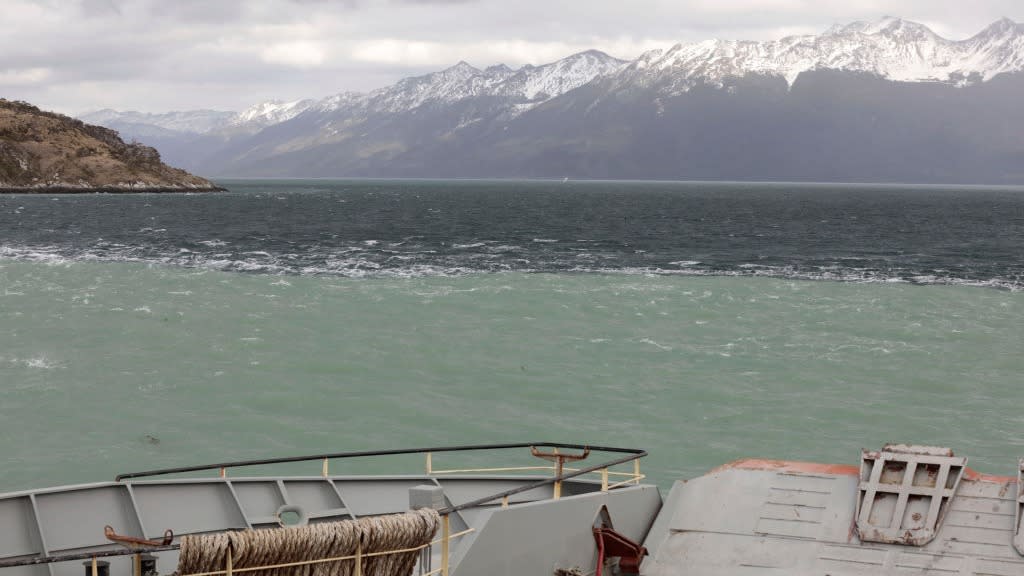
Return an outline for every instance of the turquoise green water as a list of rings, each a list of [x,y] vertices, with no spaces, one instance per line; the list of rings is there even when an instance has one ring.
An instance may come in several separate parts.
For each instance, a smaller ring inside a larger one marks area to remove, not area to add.
[[[1024,293],[965,287],[794,281],[764,278],[499,273],[441,277],[359,279],[254,275],[120,263],[33,263],[0,260],[0,454],[0,491],[109,479],[117,472],[234,459],[335,451],[466,443],[546,440],[642,447],[651,451],[644,470],[662,486],[733,459],[750,456],[856,463],[860,449],[894,441],[949,445],[983,472],[1009,474],[1024,451],[1021,341],[1024,334]]]

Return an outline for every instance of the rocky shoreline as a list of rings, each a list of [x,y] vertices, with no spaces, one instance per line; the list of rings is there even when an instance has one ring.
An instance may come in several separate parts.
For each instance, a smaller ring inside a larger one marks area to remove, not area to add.
[[[0,194],[30,194],[34,195],[53,194],[138,194],[169,193],[205,193],[228,192],[229,190],[220,186],[202,187],[141,186],[130,187],[116,186],[83,187],[59,185],[57,186],[18,187],[0,187]]]

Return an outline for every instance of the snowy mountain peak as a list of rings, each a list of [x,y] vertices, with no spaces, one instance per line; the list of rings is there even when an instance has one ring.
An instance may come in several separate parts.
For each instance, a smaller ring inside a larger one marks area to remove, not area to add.
[[[1008,18],[1004,17],[991,24],[976,35],[972,39],[986,38],[987,39],[1004,37],[1010,35],[1015,35],[1024,33],[1024,25],[1019,24]]]
[[[232,119],[231,124],[236,125],[267,126],[289,120],[300,114],[315,104],[315,100],[307,99],[286,102],[278,100],[265,101],[252,106],[240,113]]]
[[[848,32],[855,32],[867,35],[877,35],[882,34],[896,37],[903,36],[911,37],[921,35],[930,36],[934,36],[934,33],[924,25],[896,17],[886,16],[874,22],[857,22],[846,27]]]
[[[590,82],[596,78],[612,74],[628,63],[612,57],[605,53],[595,50],[588,50],[570,56],[558,61],[540,66],[525,66],[497,87],[496,94],[524,99],[534,105],[565,93]]]
[[[485,96],[496,96],[510,99],[517,103],[513,113],[519,113],[542,102],[585,84],[597,77],[612,74],[627,63],[596,50],[588,50],[551,63],[538,66],[524,65],[518,71],[501,64],[481,70],[463,61],[441,71],[402,80],[393,86],[376,91],[368,95],[364,104],[371,110],[392,112],[411,110],[428,102],[450,103],[470,97]]]
[[[514,72],[514,70],[502,63],[490,66],[485,69],[484,72],[489,75],[500,74],[510,74]]]
[[[482,71],[464,61],[460,61],[456,64],[440,72],[443,74],[466,76],[470,76],[483,73]]]

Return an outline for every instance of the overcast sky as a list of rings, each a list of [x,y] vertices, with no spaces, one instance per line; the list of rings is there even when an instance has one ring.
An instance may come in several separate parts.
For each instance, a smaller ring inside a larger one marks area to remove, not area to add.
[[[766,40],[793,34],[818,33],[835,24],[894,15],[923,23],[951,40],[967,38],[1002,16],[1024,22],[1024,0],[341,0],[0,0],[0,97],[26,100],[45,108],[73,114],[104,108],[156,112],[201,108],[239,110],[265,99],[319,98],[344,91],[364,91],[385,86],[405,77],[441,69],[464,60],[480,68],[501,62],[513,66],[544,63],[595,47],[619,58],[633,58],[648,49],[713,38]]]

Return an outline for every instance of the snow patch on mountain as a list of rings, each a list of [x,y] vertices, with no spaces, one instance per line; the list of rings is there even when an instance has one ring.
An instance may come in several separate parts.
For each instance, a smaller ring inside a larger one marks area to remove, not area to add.
[[[534,103],[539,103],[553,98],[584,85],[599,77],[609,75],[623,68],[628,62],[614,58],[602,52],[591,50],[570,56],[556,62],[537,67],[525,66],[517,72],[509,76],[492,90],[494,94],[521,98]]]
[[[317,103],[314,99],[303,99],[287,102],[276,100],[267,101],[252,106],[232,118],[230,124],[236,126],[245,125],[263,127],[287,121],[297,116]]]

